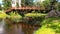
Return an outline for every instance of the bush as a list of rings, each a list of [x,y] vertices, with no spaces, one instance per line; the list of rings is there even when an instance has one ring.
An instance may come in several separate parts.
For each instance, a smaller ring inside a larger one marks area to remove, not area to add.
[[[2,11],[0,11],[0,19],[3,19],[7,17],[7,14]]]
[[[22,17],[22,16],[15,12],[11,12],[10,15],[9,19],[10,18],[13,22],[20,22],[20,21]]]
[[[47,27],[43,26],[34,33],[36,34],[55,34],[55,31],[54,30],[50,28],[45,28]]]
[[[46,19],[42,22],[42,27],[43,25],[46,26],[48,28],[56,29],[55,30],[56,33],[60,33],[60,18],[58,17],[56,18],[55,17]]]
[[[24,17],[32,17],[34,19],[42,21],[45,17],[47,14],[37,13],[29,13],[24,15],[26,16]]]
[[[46,15],[47,14],[37,13],[29,13],[25,14],[25,20],[24,21],[30,24],[38,24],[44,20]]]
[[[29,13],[24,15],[27,17],[31,17],[33,18],[37,17],[46,16],[46,14],[38,13]]]

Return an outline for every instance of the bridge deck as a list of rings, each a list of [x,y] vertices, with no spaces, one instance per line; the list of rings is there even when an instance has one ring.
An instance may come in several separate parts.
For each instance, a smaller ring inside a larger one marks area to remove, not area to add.
[[[23,10],[21,11],[28,10],[45,10],[45,8],[41,7],[35,7],[37,6],[30,7],[26,6],[28,7],[24,6],[26,7],[12,7],[9,9],[5,11],[8,12],[14,10]]]

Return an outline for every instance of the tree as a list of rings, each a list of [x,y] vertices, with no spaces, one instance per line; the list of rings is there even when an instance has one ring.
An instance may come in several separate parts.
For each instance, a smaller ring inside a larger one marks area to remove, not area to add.
[[[39,4],[41,5],[47,9],[49,10],[50,8],[50,0],[46,0],[41,3]]]
[[[20,5],[25,6],[25,0],[21,0],[22,4]]]
[[[27,6],[32,6],[33,4],[33,0],[22,0],[23,3]]]
[[[50,4],[52,9],[56,9],[58,7],[55,7],[57,3],[57,0],[50,0]]]
[[[33,4],[33,0],[28,0],[30,1],[26,0],[29,5],[32,6]]]
[[[58,3],[57,0],[51,0],[51,5],[50,3],[51,7],[51,11],[48,13],[48,17],[60,17],[60,12],[58,7]]]
[[[37,1],[33,3],[37,6],[45,7],[45,8],[50,6],[50,0],[43,0],[45,1],[39,0],[40,1],[37,0]]]
[[[60,3],[59,1],[58,6],[59,12],[60,10]]]
[[[1,3],[0,5],[0,10],[2,10]]]
[[[4,0],[2,1],[4,6],[3,9],[4,7],[4,11],[5,10],[9,9],[11,6],[11,0]]]

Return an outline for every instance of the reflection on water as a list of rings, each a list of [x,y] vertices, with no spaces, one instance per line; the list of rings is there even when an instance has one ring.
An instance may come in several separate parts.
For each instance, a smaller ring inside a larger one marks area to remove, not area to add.
[[[0,34],[3,34],[4,30],[4,21],[3,19],[0,23]]]
[[[37,27],[34,26],[31,26],[31,25],[26,25],[26,24],[10,24],[10,26],[8,25],[8,27],[7,26],[5,26],[5,23],[4,20],[3,20],[0,22],[0,34],[33,34],[36,31]],[[12,22],[10,21],[10,23]],[[4,26],[5,26],[5,27]]]

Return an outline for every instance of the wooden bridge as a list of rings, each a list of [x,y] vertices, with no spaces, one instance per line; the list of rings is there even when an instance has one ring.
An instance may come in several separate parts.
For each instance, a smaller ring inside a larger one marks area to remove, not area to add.
[[[31,6],[33,7],[29,6],[24,6],[20,7],[12,7],[4,12],[10,12],[14,10],[20,10],[25,11],[36,10],[45,10],[45,8],[41,7]]]

